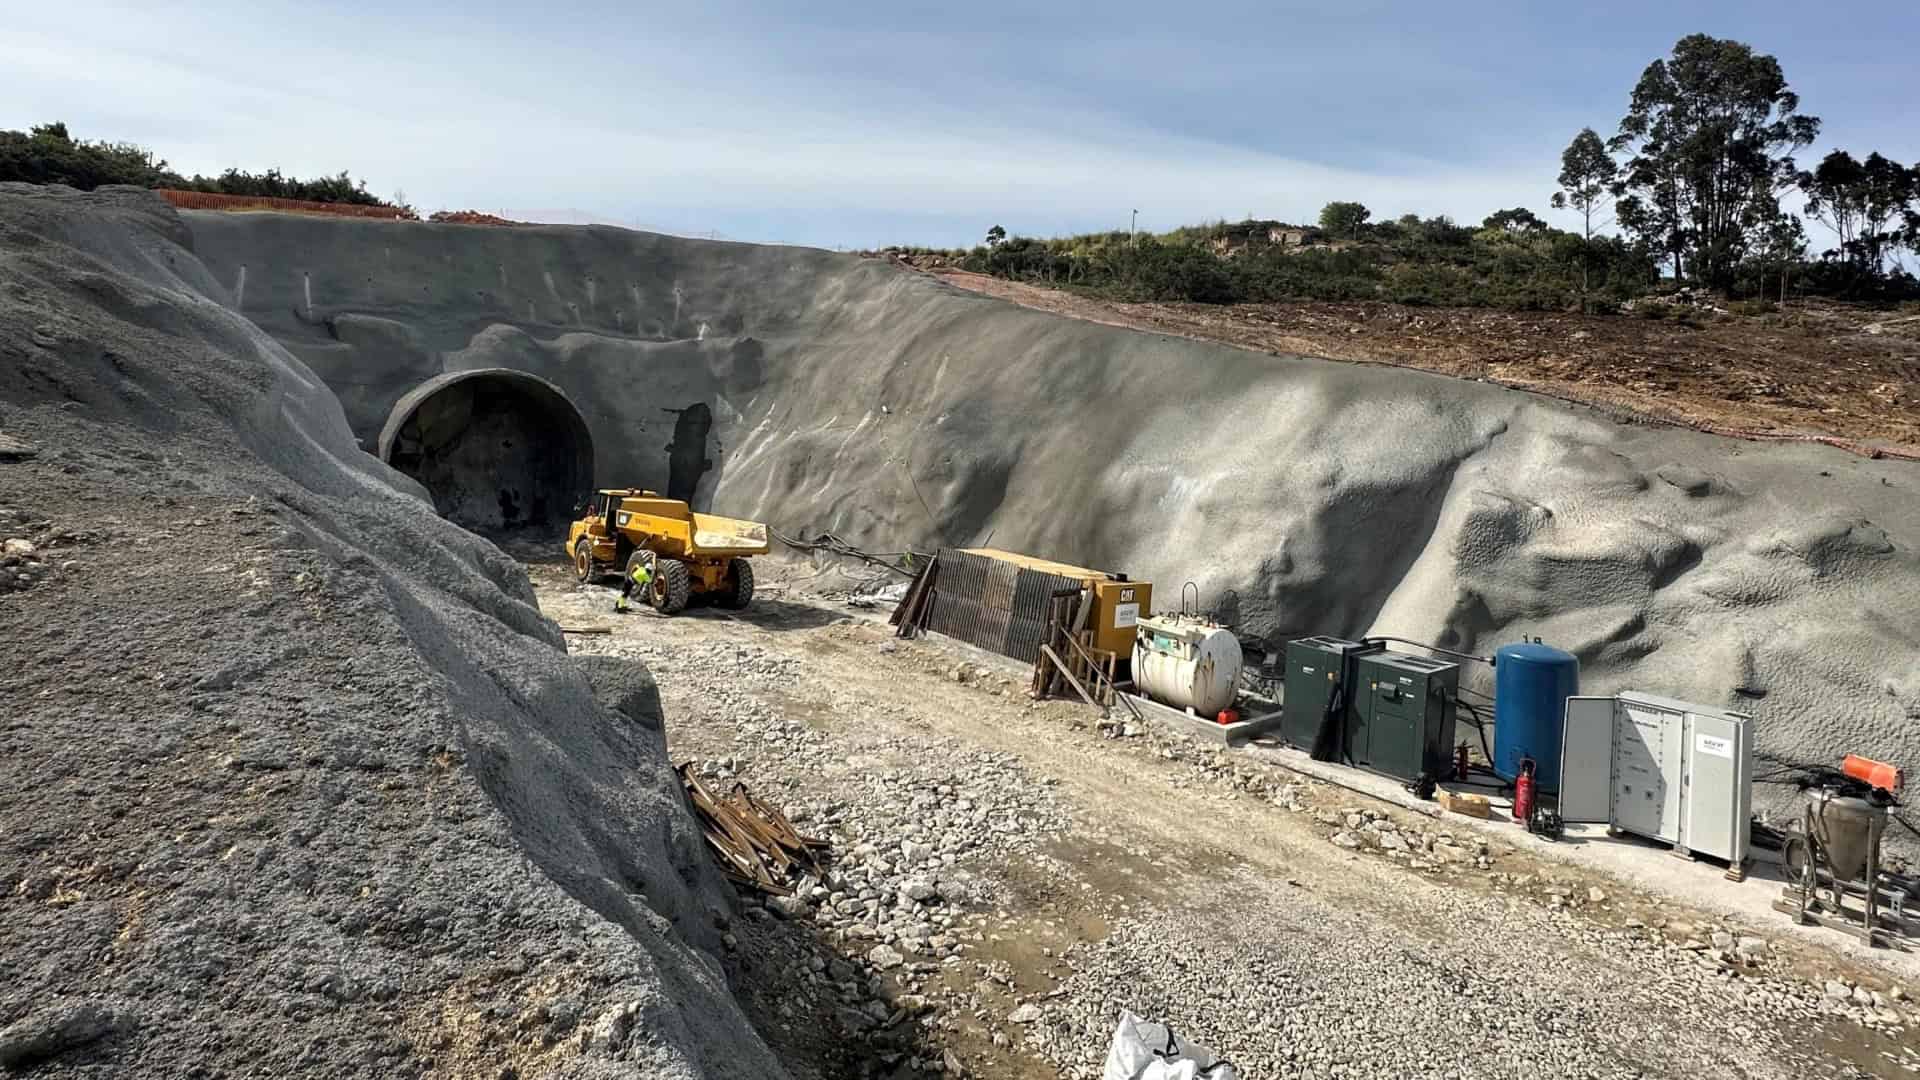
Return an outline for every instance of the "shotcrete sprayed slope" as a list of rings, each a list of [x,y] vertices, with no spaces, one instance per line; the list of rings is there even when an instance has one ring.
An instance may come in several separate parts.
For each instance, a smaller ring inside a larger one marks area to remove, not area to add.
[[[714,424],[698,501],[715,509],[880,545],[983,542],[1124,570],[1162,582],[1166,601],[1190,578],[1208,603],[1274,643],[1304,633],[1392,633],[1479,650],[1532,634],[1580,654],[1588,692],[1632,687],[1754,711],[1764,749],[1820,761],[1849,750],[1920,761],[1920,467],[1810,446],[1751,444],[1658,427],[1622,425],[1590,411],[1500,388],[1395,369],[1276,357],[1071,321],[961,292],[874,261],[810,250],[682,240],[610,229],[432,226],[263,215],[187,214],[199,252],[234,302],[303,357],[342,395],[356,430],[369,445],[401,392],[445,370],[510,366],[551,380],[581,406],[593,431],[599,482],[667,485],[674,418],[660,409],[707,405]]]
[[[557,629],[538,614],[524,571],[492,546],[432,516],[406,480],[358,451],[335,397],[267,335],[205,294],[218,293],[175,214],[150,194],[0,186],[0,429],[39,448],[32,461],[0,461],[0,532],[34,536],[62,570],[25,590],[0,593],[3,818],[0,824],[0,1064],[48,1063],[35,1075],[506,1075],[768,1078],[783,1073],[732,1001],[718,964],[713,915],[729,903],[667,766],[658,692],[640,664],[569,659]]]

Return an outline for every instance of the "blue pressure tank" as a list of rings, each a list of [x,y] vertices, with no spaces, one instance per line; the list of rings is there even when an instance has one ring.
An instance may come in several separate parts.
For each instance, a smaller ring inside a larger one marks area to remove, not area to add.
[[[1568,652],[1533,641],[1504,645],[1495,651],[1494,770],[1509,781],[1518,775],[1522,758],[1534,759],[1536,784],[1542,791],[1558,792],[1566,699],[1578,694],[1578,659]]]

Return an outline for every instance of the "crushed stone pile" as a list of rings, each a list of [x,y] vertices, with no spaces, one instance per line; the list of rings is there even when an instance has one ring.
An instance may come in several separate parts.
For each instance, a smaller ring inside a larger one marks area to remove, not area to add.
[[[418,486],[359,451],[336,397],[283,347],[222,303],[179,218],[145,192],[0,186],[0,641],[0,783],[7,792],[0,841],[0,1065],[41,1075],[228,1075],[781,1077],[786,1073],[740,1012],[717,959],[733,899],[709,862],[666,760],[659,695],[644,665],[627,659],[568,657],[558,629],[538,613],[524,570],[496,548],[435,517]]]

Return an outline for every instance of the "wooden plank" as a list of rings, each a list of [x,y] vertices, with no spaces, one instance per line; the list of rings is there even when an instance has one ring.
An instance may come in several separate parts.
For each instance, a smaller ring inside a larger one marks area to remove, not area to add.
[[[1048,645],[1043,645],[1041,652],[1054,663],[1060,674],[1084,701],[1091,707],[1100,708],[1098,704],[1079,681],[1068,671],[1064,662],[1056,652]]]
[[[565,634],[587,634],[591,635],[604,634],[612,634],[612,626],[560,626],[561,631]]]
[[[1436,801],[1444,808],[1454,813],[1481,819],[1487,819],[1491,816],[1489,800],[1483,795],[1467,793],[1457,793],[1442,789],[1436,794]]]
[[[1069,639],[1075,651],[1086,663],[1097,689],[1102,690],[1102,697],[1111,698],[1116,691],[1111,672],[1116,654],[1109,650],[1097,649]],[[1110,699],[1106,704],[1113,704]]]
[[[916,577],[905,595],[889,617],[889,622],[897,628],[897,637],[911,637],[922,625],[938,562],[937,556],[925,565]]]

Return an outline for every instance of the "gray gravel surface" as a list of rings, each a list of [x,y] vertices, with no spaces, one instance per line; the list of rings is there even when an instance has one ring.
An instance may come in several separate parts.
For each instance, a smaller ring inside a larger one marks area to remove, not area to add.
[[[870,620],[848,619],[845,606],[784,599],[740,615],[628,616],[608,636],[576,638],[575,651],[641,656],[658,675],[671,713],[670,746],[715,779],[740,778],[834,841],[842,863],[796,898],[770,901],[764,921],[799,937],[798,952],[762,973],[756,992],[780,997],[769,1034],[777,1044],[816,1024],[881,1051],[859,1062],[877,1075],[1096,1076],[1121,1009],[1164,1020],[1240,1064],[1243,1076],[1596,1077],[1687,1076],[1806,1077],[1912,1074],[1920,1012],[1889,979],[1769,938],[1777,928],[1718,918],[1595,873],[1533,858],[1509,842],[1381,805],[1262,762],[1133,722],[1104,723],[1077,705],[1025,702],[1020,674],[938,641],[897,642]],[[559,569],[537,572],[543,606],[566,622],[590,622],[612,593],[573,586]]]
[[[496,548],[435,518],[413,484],[356,450],[337,401],[310,373],[246,321],[218,304],[175,216],[145,192],[76,193],[0,184],[0,549],[10,584],[0,592],[0,969],[0,1066],[46,1076],[514,1076],[777,1077],[785,1073],[735,1005],[720,959],[733,897],[709,862],[664,759],[662,717],[651,676],[632,660],[574,661],[536,607],[523,569]]]

